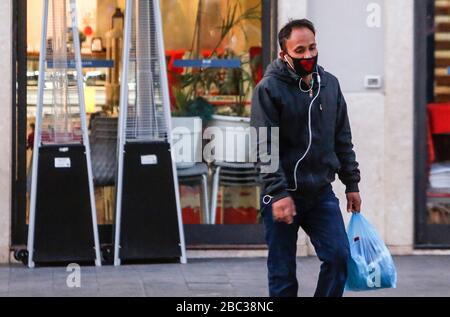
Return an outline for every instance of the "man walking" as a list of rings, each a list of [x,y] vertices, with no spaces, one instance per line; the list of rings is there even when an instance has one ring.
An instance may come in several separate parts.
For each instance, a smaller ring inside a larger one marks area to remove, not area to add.
[[[302,227],[310,239],[322,264],[315,296],[328,296],[339,297],[343,295],[347,274],[347,264],[350,253],[344,224],[338,201],[331,186],[336,174],[346,187],[347,212],[360,212],[361,202],[358,185],[360,181],[360,173],[353,148],[352,139],[346,104],[337,79],[318,65],[318,50],[315,37],[316,33],[313,22],[303,19],[290,22],[279,31],[280,56],[269,66],[263,79],[255,89],[252,104],[251,126],[257,128],[279,128],[279,140],[271,140],[270,131],[264,139],[259,135],[258,145],[266,144],[268,150],[275,147],[278,151],[280,163],[276,171],[262,175],[263,183],[262,211],[266,230],[266,240],[269,249],[268,264],[269,294],[274,297],[296,297],[298,292],[298,284],[296,276],[296,250],[298,228]],[[278,153],[266,153],[274,156]]]

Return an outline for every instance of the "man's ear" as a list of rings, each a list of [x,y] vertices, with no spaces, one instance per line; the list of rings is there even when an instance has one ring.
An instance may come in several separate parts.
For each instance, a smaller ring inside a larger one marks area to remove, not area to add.
[[[280,59],[284,61],[285,59],[285,55],[286,55],[284,51],[280,51],[279,56]]]

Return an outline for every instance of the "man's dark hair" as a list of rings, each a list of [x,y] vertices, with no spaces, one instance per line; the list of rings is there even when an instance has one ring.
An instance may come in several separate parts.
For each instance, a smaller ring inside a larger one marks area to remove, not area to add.
[[[279,44],[282,50],[286,52],[286,42],[290,37],[293,29],[300,28],[306,28],[313,32],[314,35],[316,35],[316,31],[313,23],[310,21],[306,19],[300,19],[296,20],[292,20],[285,25],[280,31],[278,35]]]

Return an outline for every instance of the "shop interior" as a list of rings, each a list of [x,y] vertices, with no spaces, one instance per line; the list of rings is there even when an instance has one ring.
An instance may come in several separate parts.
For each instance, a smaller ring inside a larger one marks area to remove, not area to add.
[[[252,89],[262,77],[262,0],[160,0],[161,6],[172,113],[174,117],[200,117],[203,121],[203,128],[214,125],[213,114],[232,118],[236,122],[248,122]],[[90,134],[98,225],[110,225],[114,224],[116,151],[117,137],[117,120],[119,111],[120,81],[125,0],[77,0],[78,19],[83,65],[84,89]],[[206,187],[194,177],[187,177],[179,183],[184,224],[221,225],[260,224],[259,205],[259,187],[254,174],[251,182],[233,182],[228,178],[228,182],[219,181],[215,192],[213,182],[216,168],[206,165]],[[42,16],[42,0],[27,0],[27,218],[29,210],[30,177],[39,71],[39,57]],[[219,60],[221,66],[206,68],[202,62]],[[52,87],[46,85],[45,90],[50,91]],[[49,131],[55,128],[48,124]],[[180,175],[184,175],[180,165]]]
[[[434,7],[434,16],[430,17],[429,29],[427,30],[428,38],[428,64],[429,72],[435,78],[429,78],[428,82],[427,129],[428,157],[427,162],[428,181],[427,200],[427,216],[428,224],[433,225],[446,225],[450,224],[450,85],[449,69],[450,61],[450,44],[448,35],[450,30],[449,18],[450,16],[450,7],[447,1],[435,0]]]

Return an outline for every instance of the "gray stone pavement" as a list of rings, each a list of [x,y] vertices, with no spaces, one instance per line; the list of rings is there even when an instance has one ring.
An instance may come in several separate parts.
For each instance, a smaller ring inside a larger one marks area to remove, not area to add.
[[[191,259],[187,265],[171,264],[132,265],[119,267],[105,266],[100,268],[81,267],[81,288],[71,289],[67,287],[66,281],[69,274],[64,267],[38,268],[32,270],[20,265],[0,266],[0,296],[147,296],[194,297],[198,296],[243,297],[266,297],[268,293],[266,285],[266,258],[230,258],[226,259]],[[450,256],[406,256],[395,258],[398,272],[398,289],[393,289],[359,293],[346,293],[345,296],[413,296],[417,297],[432,296],[450,296]],[[300,287],[300,296],[308,297],[313,295],[318,274],[320,263],[314,256],[306,258],[298,258],[298,275]]]

